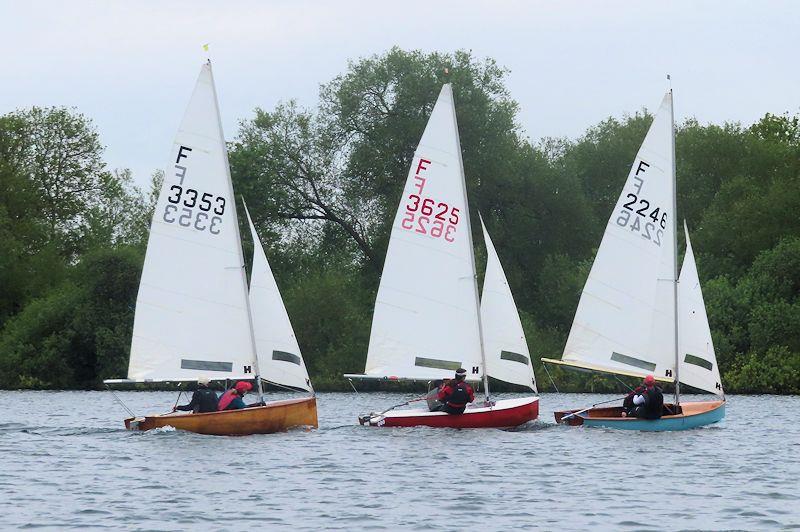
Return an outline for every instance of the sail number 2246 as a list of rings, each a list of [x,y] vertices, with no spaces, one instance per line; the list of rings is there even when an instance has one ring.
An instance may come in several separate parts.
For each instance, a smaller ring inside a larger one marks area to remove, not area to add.
[[[645,180],[645,172],[650,165],[644,161],[640,161],[632,181],[636,193],[626,193],[624,201],[616,219],[616,224],[621,227],[626,228],[660,247],[667,222],[667,212],[658,206],[652,205],[650,201],[642,197]]]

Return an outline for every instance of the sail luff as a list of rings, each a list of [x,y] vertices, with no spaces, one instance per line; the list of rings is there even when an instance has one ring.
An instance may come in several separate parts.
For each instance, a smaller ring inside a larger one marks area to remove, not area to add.
[[[677,219],[677,188],[675,144],[674,105],[672,89],[670,89],[670,122],[671,120],[670,134],[672,157],[671,171],[672,185],[673,214],[672,219],[673,233],[673,299],[675,371],[675,404],[680,405],[680,369],[679,348],[680,344],[679,337],[678,294],[679,273],[678,268]]]
[[[474,250],[474,245],[471,226],[471,220],[464,167],[454,101],[451,84],[447,84],[450,95],[451,111],[456,140],[459,168],[465,208],[464,216],[466,221],[466,230],[473,283],[475,299],[475,313],[479,340],[480,352],[483,374],[483,381],[486,403],[490,402],[490,393],[488,377],[488,371],[480,309],[480,300]]]
[[[263,401],[263,392],[252,317],[247,279],[247,275],[243,251],[237,210],[225,140],[215,83],[210,58],[208,63],[214,100],[222,152],[224,160],[224,164],[229,195],[232,200],[231,205],[233,212],[238,257],[241,268],[242,289],[245,295],[245,303],[247,314],[251,351],[259,401]]]

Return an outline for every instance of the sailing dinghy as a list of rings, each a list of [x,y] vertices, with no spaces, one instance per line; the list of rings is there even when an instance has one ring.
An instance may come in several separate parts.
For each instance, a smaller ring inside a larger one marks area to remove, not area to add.
[[[725,400],[688,230],[686,234],[686,252],[679,278],[677,268],[676,190],[672,91],[666,94],[638,153],[609,221],[581,297],[561,360],[541,359],[545,362],[581,369],[637,377],[653,374],[657,381],[675,383],[675,403],[665,404],[663,417],[657,420],[622,417],[623,407],[596,408],[555,412],[556,421],[576,425],[658,431],[684,430],[717,422],[725,416]],[[720,401],[680,402],[680,383],[720,396]]]
[[[210,61],[203,66],[173,146],[169,169],[165,176],[154,213],[136,305],[128,378],[107,380],[108,384],[148,382],[191,382],[203,377],[219,381],[256,380],[260,406],[209,413],[170,413],[125,419],[128,429],[145,430],[167,426],[203,434],[236,435],[277,432],[300,426],[317,427],[316,402],[308,375],[275,281],[252,222],[248,219],[255,244],[252,280],[249,294],[233,190]],[[311,397],[264,403],[262,395],[262,380],[312,392]]]
[[[419,426],[465,428],[504,428],[518,426],[538,417],[538,397],[491,401],[488,387],[488,376],[536,390],[530,357],[518,314],[495,250],[484,228],[488,257],[483,306],[479,302],[473,245],[464,174],[451,85],[447,84],[442,88],[411,164],[402,199],[393,224],[383,272],[376,300],[365,373],[345,377],[361,379],[431,381],[453,377],[455,369],[465,367],[471,381],[483,380],[486,401],[471,403],[463,414],[457,415],[418,409],[400,410],[359,416],[360,424],[372,426]]]

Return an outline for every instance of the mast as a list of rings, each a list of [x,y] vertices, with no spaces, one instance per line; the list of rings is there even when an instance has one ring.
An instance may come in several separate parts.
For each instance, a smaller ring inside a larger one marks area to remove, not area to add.
[[[242,248],[242,242],[238,220],[239,220],[236,208],[235,195],[234,195],[227,152],[227,148],[224,141],[224,134],[221,134],[222,142],[221,148],[225,162],[225,168],[229,192],[232,202],[234,226],[238,244],[237,249],[237,255],[239,260],[243,290],[248,319],[252,358],[257,386],[257,390],[259,402],[263,402],[263,392],[258,360],[252,316],[252,312],[250,306],[249,293],[245,263]],[[212,88],[216,105],[217,119],[220,130],[222,130],[222,126],[217,94],[211,66],[211,60],[208,58],[209,71],[212,82]]]
[[[678,287],[678,256],[677,233],[677,190],[675,136],[673,92],[670,85],[670,99],[671,127],[670,134],[672,154],[673,159],[671,167],[673,206],[673,218],[672,222],[673,230],[673,284],[674,330],[675,368],[675,401],[676,405],[680,405],[680,390],[679,369],[680,363],[679,358]],[[670,81],[670,75],[666,76]]]
[[[484,387],[486,403],[490,402],[490,394],[486,361],[486,355],[484,346],[483,331],[480,308],[480,299],[478,289],[477,275],[472,234],[466,183],[460,140],[457,123],[454,99],[452,95],[452,84],[448,84],[451,92],[451,106],[458,149],[458,157],[465,204],[467,206],[466,221],[469,254],[470,258],[475,297],[475,308],[477,319],[481,358],[483,369],[483,374],[482,378]]]

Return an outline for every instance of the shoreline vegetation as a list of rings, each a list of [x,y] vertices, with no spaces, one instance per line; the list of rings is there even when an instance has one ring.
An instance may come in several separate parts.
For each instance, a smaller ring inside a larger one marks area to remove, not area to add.
[[[480,211],[492,235],[517,303],[541,390],[554,390],[538,357],[560,357],[578,301],[611,209],[652,118],[645,109],[599,122],[577,139],[553,138],[530,141],[518,123],[518,107],[506,85],[508,71],[490,59],[479,59],[467,52],[431,53],[394,50],[351,62],[347,70],[321,87],[318,107],[306,109],[289,100],[244,118],[227,146],[235,190],[247,203],[266,250],[316,391],[353,391],[343,374],[362,371],[367,350],[374,301],[393,216],[416,144],[442,83],[453,83],[473,225]],[[110,169],[103,159],[104,147],[92,120],[75,109],[34,107],[0,115],[0,389],[101,389],[103,379],[126,376],[135,303],[152,212],[162,173],[155,170],[149,191],[139,190],[129,169]],[[702,124],[691,118],[679,123],[676,138],[679,218],[689,226],[723,383],[727,393],[800,394],[800,114],[788,109],[784,115],[767,113],[753,124]],[[549,367],[560,392],[623,393],[635,380]],[[425,384],[360,382],[357,390],[425,391]],[[486,258],[480,243],[475,249],[480,271]],[[512,391],[510,386],[494,383],[492,391]],[[655,94],[641,104],[656,105],[660,95]],[[251,256],[253,243],[245,240],[245,256]]]

